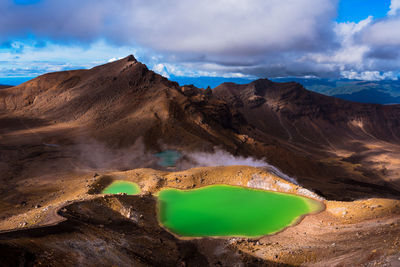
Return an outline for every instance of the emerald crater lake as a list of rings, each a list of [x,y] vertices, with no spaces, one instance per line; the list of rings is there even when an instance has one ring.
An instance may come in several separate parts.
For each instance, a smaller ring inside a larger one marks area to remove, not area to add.
[[[158,164],[163,167],[171,167],[175,166],[178,160],[182,157],[180,153],[178,151],[172,150],[165,150],[165,151],[155,154],[155,156],[159,158]]]
[[[159,192],[158,197],[158,217],[161,224],[171,232],[183,237],[231,236],[252,237],[257,237],[275,233],[295,223],[304,215],[317,212],[323,209],[323,205],[318,201],[297,195],[225,185],[214,185],[197,189],[189,190],[165,189]]]
[[[120,181],[115,181],[105,188],[102,192],[104,194],[117,194],[124,193],[128,195],[134,195],[140,193],[140,189],[138,185],[135,183],[129,181],[125,181],[119,180]]]

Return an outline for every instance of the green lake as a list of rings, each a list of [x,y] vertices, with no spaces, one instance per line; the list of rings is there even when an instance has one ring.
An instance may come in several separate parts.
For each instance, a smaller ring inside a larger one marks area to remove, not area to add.
[[[180,236],[187,237],[228,236],[257,237],[275,233],[297,222],[300,217],[309,213],[319,212],[323,207],[320,202],[308,198],[290,194],[225,185],[214,185],[197,189],[189,190],[165,189],[159,192],[158,197],[158,217],[162,225],[170,231]]]
[[[159,158],[158,164],[161,166],[166,167],[171,167],[175,166],[177,161],[181,158],[181,154],[177,151],[173,150],[165,150],[165,151],[155,154],[155,156]]]
[[[134,195],[140,193],[140,189],[138,185],[135,183],[127,181],[123,181],[121,180],[119,181],[115,181],[105,188],[102,192],[104,194],[114,194],[125,193],[128,195]]]

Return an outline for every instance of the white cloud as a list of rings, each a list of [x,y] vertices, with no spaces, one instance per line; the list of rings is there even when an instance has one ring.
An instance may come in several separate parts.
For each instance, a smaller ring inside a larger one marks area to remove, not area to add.
[[[388,13],[388,15],[392,16],[397,15],[400,9],[400,0],[392,0],[391,2],[390,9]]]
[[[117,47],[108,44],[102,41],[98,41],[87,46],[73,45],[69,44],[65,45],[47,42],[41,47],[34,46],[36,42],[29,40],[11,42],[10,46],[15,47],[23,46],[23,50],[16,53],[14,50],[0,49],[1,62],[0,65],[0,77],[5,77],[9,76],[18,77],[24,76],[31,77],[39,75],[48,72],[58,71],[70,69],[85,68],[90,68],[94,66],[110,62],[110,60],[119,59],[131,54],[143,54],[140,50],[122,46]]]
[[[0,76],[11,73],[35,73],[79,67],[89,67],[132,54],[145,63],[155,71],[167,77],[171,75],[180,76],[266,77],[301,76],[337,77],[341,75],[348,77],[363,77],[367,79],[380,79],[390,72],[395,73],[400,70],[400,0],[392,0],[390,12],[386,18],[376,20],[372,16],[358,23],[333,23],[337,10],[337,0],[250,0],[246,1],[232,0],[156,0],[152,1],[132,0],[99,1],[95,0],[80,1],[76,0],[64,1],[46,0],[37,5],[17,6],[11,1],[0,1],[0,10],[8,10],[0,15],[0,43],[9,39],[13,41],[10,49],[1,52]],[[52,41],[42,48],[29,44],[15,42],[14,36],[24,38],[27,31],[39,38]],[[37,61],[47,61],[38,67]]]
[[[390,17],[390,18],[383,20],[377,22],[372,25],[365,32],[363,36],[363,41],[369,45],[378,46],[400,46],[400,17]]]
[[[371,81],[375,81],[388,79],[393,80],[398,80],[398,75],[393,72],[389,72],[369,71],[360,72],[354,71],[343,71],[342,74],[343,78],[360,80]]]
[[[170,77],[167,69],[165,65],[160,63],[153,66],[153,71],[167,78],[169,78]]]
[[[161,74],[163,69],[162,66],[167,70],[168,74],[176,76],[185,77],[213,77],[236,78],[254,78],[254,76],[244,74],[240,72],[235,72],[236,68],[235,67],[223,66],[217,64],[211,63],[202,63],[197,62],[195,63],[168,63],[156,64],[160,66],[155,69],[153,66],[153,70]]]
[[[250,0],[246,1],[224,0],[217,1],[211,0],[189,0],[183,1],[175,0],[159,1],[156,5],[152,2],[134,1],[136,5],[129,14],[130,28],[137,41],[144,45],[152,47],[160,51],[166,51],[180,53],[197,53],[209,57],[215,54],[221,56],[226,55],[230,57],[245,55],[249,56],[262,54],[268,52],[302,50],[312,50],[322,45],[322,41],[329,35],[331,20],[335,15],[335,1],[325,0]]]
[[[373,18],[371,16],[357,23],[352,22],[336,23],[334,30],[336,35],[336,39],[340,44],[338,48],[330,51],[326,51],[319,53],[311,53],[305,56],[305,61],[310,62],[314,62],[319,66],[325,66],[325,68],[330,68],[333,72],[337,71],[337,75],[343,76],[343,72],[356,69],[356,70],[363,70],[365,62],[365,55],[370,51],[370,47],[357,41],[357,36],[373,22]]]
[[[358,34],[371,24],[373,20],[372,16],[368,17],[368,18],[357,23],[352,22],[340,23],[335,27],[335,31],[341,43],[341,48],[337,50],[331,59],[332,61],[342,65],[342,66],[349,64],[362,65],[365,53],[369,51],[369,47],[363,44],[356,42],[355,37]]]
[[[321,53],[311,53],[305,55],[306,61],[314,62],[320,66],[330,66],[338,71],[341,77],[350,79],[369,80],[379,80],[390,79],[397,80],[400,68],[400,63],[398,59],[400,44],[400,32],[397,30],[400,29],[400,25],[397,18],[391,17],[384,19],[376,20],[371,16],[357,23],[353,22],[338,23],[335,27],[336,38],[340,44],[339,48]]]
[[[0,3],[0,9],[9,10],[0,16],[0,38],[6,36],[24,35],[28,31],[36,35],[57,40],[75,40],[89,42],[102,38],[124,45],[140,45],[163,52],[176,53],[178,57],[187,59],[188,55],[210,61],[236,61],[251,57],[253,61],[261,55],[268,53],[318,50],[329,43],[329,37],[332,33],[331,25],[336,13],[336,0],[250,0],[246,1],[232,0],[185,0],[160,0],[156,1],[126,0],[105,1],[89,0],[85,1],[73,0],[68,1],[48,0],[32,6],[16,6],[6,1]]]

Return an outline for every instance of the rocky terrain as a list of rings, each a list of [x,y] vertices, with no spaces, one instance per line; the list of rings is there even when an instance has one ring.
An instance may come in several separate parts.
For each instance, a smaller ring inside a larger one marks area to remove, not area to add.
[[[4,85],[0,85],[0,89],[3,89],[8,88],[13,86]]]
[[[400,161],[400,105],[385,106],[353,103],[307,91],[299,83],[276,83],[263,79],[244,85],[225,83],[212,90],[200,89],[190,85],[182,87],[151,71],[133,57],[129,57],[91,69],[46,74],[18,86],[0,90],[0,265],[119,265],[137,265],[194,266],[243,264],[248,265],[315,265],[320,266],[379,265],[394,266],[400,263],[399,231]],[[177,238],[160,227],[157,221],[154,195],[163,187],[194,188],[217,183],[239,185],[302,194],[323,201],[326,211],[305,217],[300,223],[277,234],[256,239],[236,238],[217,239],[209,238],[189,240]],[[253,161],[269,163],[297,181],[298,185],[283,180],[270,169],[239,166],[206,168],[186,158],[197,153],[212,154],[221,151],[233,158],[249,158]],[[116,178],[138,182],[143,192],[137,196],[99,196],[102,187]],[[159,167],[153,154],[168,149],[182,151],[184,158],[173,168]]]
[[[290,175],[295,176],[308,188],[312,188],[328,198],[338,198],[338,190],[344,200],[358,198],[369,190],[369,194],[398,195],[400,174],[398,162],[399,156],[399,148],[400,121],[398,117],[400,110],[400,105],[385,106],[373,104],[364,104],[349,102],[308,91],[296,83],[274,83],[267,80],[258,80],[247,85],[223,84],[213,90],[214,95],[230,104],[242,115],[250,127],[242,129],[241,134],[246,135],[248,143],[252,143],[253,147],[259,144],[253,155],[259,152],[267,156],[269,162],[283,170]],[[278,150],[271,153],[272,147]]]
[[[67,182],[54,181],[54,185],[72,189],[68,198],[58,195],[46,200],[42,207],[31,209],[27,212],[10,218],[1,225],[2,229],[16,229],[0,233],[1,261],[4,266],[33,265],[76,266],[83,265],[160,266],[231,266],[235,264],[270,266],[284,266],[313,265],[322,266],[373,265],[396,266],[400,252],[400,201],[385,199],[370,199],[351,202],[341,202],[324,200],[304,188],[291,184],[263,169],[241,166],[231,167],[219,167],[197,168],[179,172],[156,171],[151,169],[137,169],[125,172],[113,172],[98,176],[83,175],[80,182],[74,181],[75,189]],[[300,194],[323,201],[326,207],[325,211],[305,217],[298,225],[289,228],[275,235],[252,239],[242,238],[218,238],[180,239],[163,229],[157,221],[155,195],[161,188],[170,187],[187,189],[222,183]],[[143,191],[137,196],[116,195],[112,196],[96,195],[107,185],[117,178],[137,182]],[[16,225],[22,220],[27,225]]]

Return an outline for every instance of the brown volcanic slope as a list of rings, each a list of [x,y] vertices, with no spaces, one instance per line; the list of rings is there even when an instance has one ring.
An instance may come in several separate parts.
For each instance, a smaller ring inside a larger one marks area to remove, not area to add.
[[[276,83],[263,79],[244,85],[240,85],[229,83],[225,83],[214,89],[213,94],[219,99],[224,101],[241,114],[250,126],[243,129],[241,133],[247,135],[252,142],[261,142],[264,146],[254,150],[254,154],[261,156],[266,154],[270,163],[279,167],[299,179],[300,183],[316,190],[321,194],[333,198],[337,197],[341,193],[344,199],[348,197],[360,197],[364,193],[373,195],[377,193],[397,195],[400,188],[400,105],[383,106],[379,105],[354,103],[323,95],[306,90],[298,83]],[[278,153],[274,154],[269,153],[270,146],[279,147]]]
[[[3,89],[8,88],[13,86],[4,85],[0,85],[0,89]]]
[[[247,85],[223,84],[212,91],[199,89],[192,86],[181,87],[149,70],[132,56],[124,59],[87,70],[78,70],[46,74],[21,85],[0,91],[0,146],[3,162],[0,166],[2,177],[14,184],[14,180],[77,169],[105,167],[81,159],[82,143],[98,142],[114,149],[130,147],[141,137],[147,150],[159,151],[166,146],[188,151],[211,151],[215,145],[235,154],[263,158],[295,178],[303,185],[330,199],[354,199],[373,196],[392,197],[399,195],[400,159],[400,105],[387,106],[352,103],[308,91],[296,83],[274,83],[268,80],[258,80]],[[118,166],[118,162],[113,165],[113,169],[129,169],[137,165]]]
[[[96,177],[86,174],[77,179],[62,182],[54,180],[53,185],[62,184],[64,189],[68,188],[70,194],[67,198],[59,194],[50,203],[43,203],[43,207],[30,209],[27,213],[16,216],[0,222],[0,229],[10,229],[19,222],[25,222],[17,230],[0,233],[0,266],[192,266],[377,266],[398,266],[400,254],[400,201],[387,199],[372,199],[349,202],[325,201],[326,210],[314,215],[307,216],[298,224],[274,235],[252,238],[216,238],[182,239],[171,234],[158,224],[156,210],[157,192],[165,188],[191,189],[213,184],[228,184],[260,188],[300,194],[307,193],[305,189],[285,181],[262,169],[243,166],[227,166],[221,167],[195,168],[179,172],[168,172],[149,169],[139,169],[123,172],[115,172]],[[120,195],[96,195],[114,180],[121,179],[136,182],[141,188],[141,194],[136,196]]]
[[[40,120],[39,126],[60,125],[68,123],[71,130],[72,126],[80,128],[81,132],[111,145],[122,146],[133,144],[139,136],[144,136],[146,145],[157,146],[157,139],[162,138],[164,143],[171,143],[191,145],[197,147],[195,143],[206,143],[205,139],[210,138],[209,144],[223,143],[224,126],[229,126],[231,113],[224,102],[209,97],[196,88],[181,89],[177,83],[171,82],[149,70],[132,56],[122,60],[94,68],[90,70],[80,70],[46,74],[14,88],[7,89],[0,92],[0,110],[3,120],[14,118],[27,121],[31,119]],[[203,128],[205,123],[211,125],[215,130],[215,134]],[[15,130],[12,125],[3,130],[3,135]],[[201,113],[208,113],[206,117]]]

